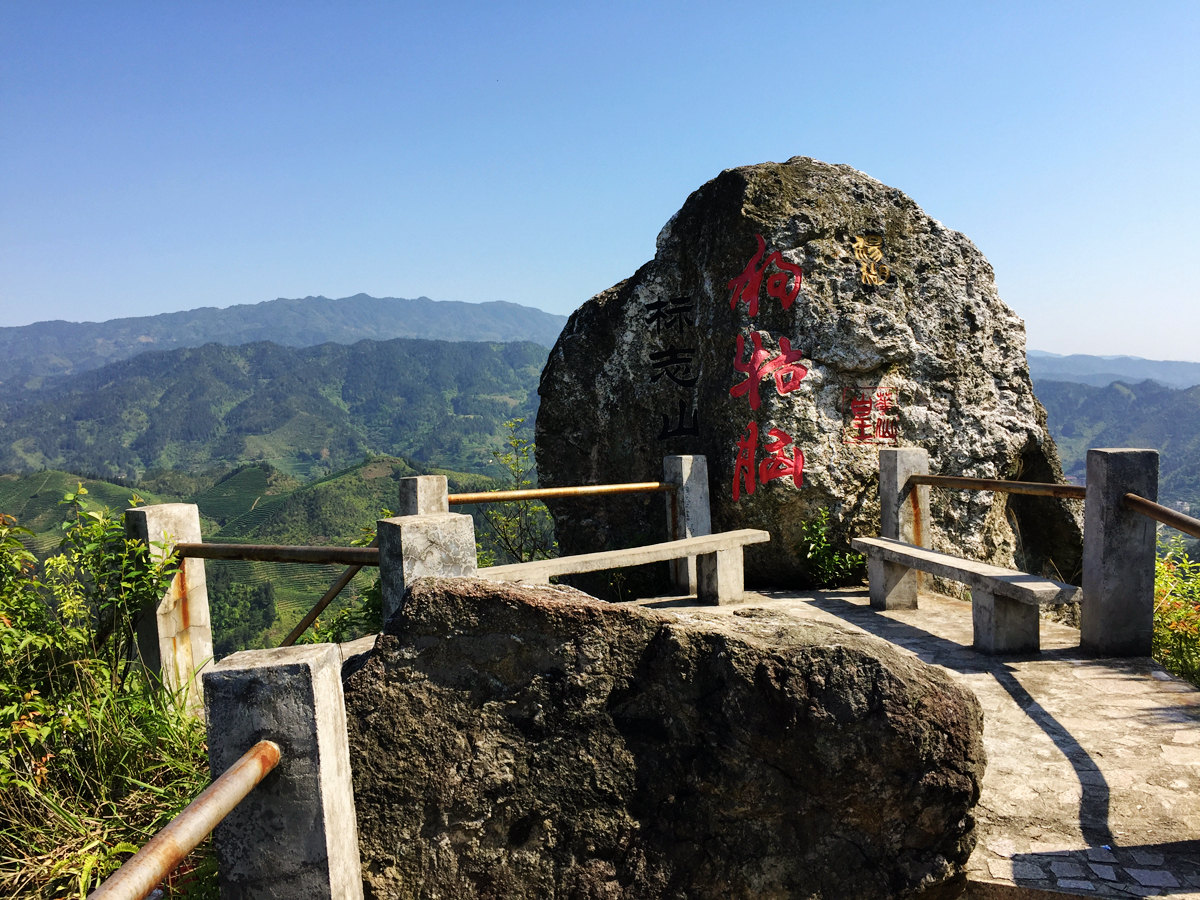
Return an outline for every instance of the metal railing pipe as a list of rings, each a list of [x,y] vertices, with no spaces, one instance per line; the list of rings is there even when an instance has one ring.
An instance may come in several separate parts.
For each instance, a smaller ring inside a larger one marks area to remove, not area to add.
[[[280,761],[281,753],[279,746],[272,741],[264,740],[257,743],[217,779],[141,849],[89,895],[89,900],[141,900],[155,888]]]
[[[604,485],[592,485],[537,489],[449,494],[448,499],[449,505],[459,505],[566,497],[595,496],[638,493],[674,492],[676,485],[662,482],[645,482]]]
[[[1200,520],[1171,509],[1133,493],[1126,493],[1122,499],[1125,507],[1194,537],[1200,538]]]
[[[1006,480],[936,475],[914,475],[909,477],[908,483],[950,489],[1002,492],[1038,496],[1047,496],[1083,500],[1086,496],[1086,488],[1082,486],[1063,484],[1010,481]]]
[[[182,558],[190,558],[321,564],[338,564],[364,566],[379,566],[379,552],[377,548],[365,547],[344,547],[198,543],[180,543],[175,546],[175,553]]]
[[[292,646],[329,604],[349,583],[361,570],[363,566],[353,565],[344,571],[320,599],[281,642],[280,647]],[[377,537],[369,546],[373,548],[377,547]]]

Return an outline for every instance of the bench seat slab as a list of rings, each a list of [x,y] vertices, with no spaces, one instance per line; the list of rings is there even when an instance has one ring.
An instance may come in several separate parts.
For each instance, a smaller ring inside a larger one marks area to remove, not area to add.
[[[885,538],[854,538],[851,543],[854,549],[867,554],[869,559],[873,557],[966,584],[973,590],[980,589],[1024,603],[1037,606],[1062,604],[1078,599],[1079,591],[1078,587],[1029,574],[967,559]]]

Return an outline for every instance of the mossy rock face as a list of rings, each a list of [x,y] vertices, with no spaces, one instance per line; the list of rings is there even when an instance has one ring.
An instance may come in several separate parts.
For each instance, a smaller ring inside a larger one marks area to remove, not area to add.
[[[926,215],[908,196],[848,167],[800,158],[728,170],[695,191],[659,234],[656,256],[628,279],[592,298],[572,315],[543,371],[537,433],[539,475],[544,486],[658,480],[666,454],[703,454],[708,460],[714,531],[751,527],[770,530],[772,541],[746,549],[749,585],[800,586],[811,582],[800,525],[828,508],[835,538],[878,533],[878,449],[889,445],[925,447],[933,473],[1062,481],[1061,465],[1028,376],[1023,321],[999,298],[990,264],[970,240]],[[938,491],[933,496],[934,546],[994,563],[1073,577],[1081,556],[1081,512],[1063,501],[997,495]],[[662,499],[629,497],[553,503],[561,550],[568,554],[631,545],[639,534],[665,534]]]
[[[368,899],[605,898],[628,900],[822,898],[826,900],[939,900],[960,895],[975,837],[973,813],[985,769],[981,709],[975,697],[945,673],[870,635],[748,605],[731,614],[701,608],[662,610],[602,602],[567,587],[515,585],[468,578],[417,579],[369,653],[349,659],[343,673],[358,833]]]

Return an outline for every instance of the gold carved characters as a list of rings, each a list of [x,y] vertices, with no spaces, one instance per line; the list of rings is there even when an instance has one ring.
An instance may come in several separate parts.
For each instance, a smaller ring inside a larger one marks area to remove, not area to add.
[[[882,250],[883,240],[882,235],[864,234],[854,238],[853,249],[856,259],[860,262],[861,282],[865,284],[877,286],[885,283],[890,275],[890,268],[883,261],[883,254]]]

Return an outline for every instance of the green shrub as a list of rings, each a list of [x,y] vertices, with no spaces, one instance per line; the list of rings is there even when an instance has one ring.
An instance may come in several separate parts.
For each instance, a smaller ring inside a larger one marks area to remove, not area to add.
[[[1192,559],[1185,548],[1183,535],[1177,535],[1171,540],[1160,540],[1158,557],[1156,561],[1153,651],[1154,658],[1170,671],[1200,686],[1200,560]]]
[[[0,895],[33,897],[84,897],[208,785],[203,727],[138,664],[135,636],[139,611],[162,596],[171,568],[152,559],[145,545],[126,539],[120,518],[85,506],[82,487],[63,498],[69,511],[60,552],[40,567],[22,542],[31,536],[10,517],[0,515],[0,728]],[[166,886],[170,895],[215,896],[213,862],[204,850],[188,857]]]
[[[860,554],[838,550],[830,540],[831,528],[828,509],[821,509],[812,520],[801,524],[802,533],[807,549],[808,572],[816,587],[823,588],[839,587],[860,583],[865,571],[865,558]]]

